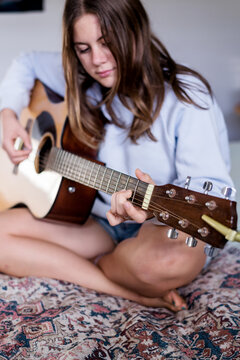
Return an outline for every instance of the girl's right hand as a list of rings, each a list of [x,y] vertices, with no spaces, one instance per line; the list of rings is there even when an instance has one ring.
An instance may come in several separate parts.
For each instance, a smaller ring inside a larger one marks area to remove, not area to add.
[[[30,137],[26,130],[23,127],[18,120],[16,115],[14,111],[10,109],[3,109],[0,114],[2,125],[2,147],[7,153],[9,157],[14,164],[17,164],[22,161],[26,159],[29,155],[32,149]],[[14,145],[17,138],[21,138],[24,144],[22,149],[14,149]]]

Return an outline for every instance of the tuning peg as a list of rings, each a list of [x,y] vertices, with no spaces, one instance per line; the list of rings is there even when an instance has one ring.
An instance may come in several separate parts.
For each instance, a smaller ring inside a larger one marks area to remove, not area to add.
[[[221,191],[225,198],[226,199],[230,199],[230,197],[235,197],[236,193],[236,189],[235,188],[227,187],[227,186],[223,188],[222,191]]]
[[[168,230],[167,233],[168,238],[175,239],[179,238],[178,237],[178,231],[176,229],[172,228]]]
[[[196,246],[198,242],[196,238],[192,237],[187,237],[185,243],[186,241],[187,246],[192,247],[196,247]]]
[[[187,176],[185,183],[185,189],[188,189],[191,181],[191,177],[189,176]]]
[[[210,245],[206,245],[204,248],[204,252],[207,256],[211,257],[215,257],[218,253],[219,251],[219,249],[214,247]]]
[[[208,181],[205,181],[203,185],[204,193],[204,194],[208,194],[208,192],[212,190],[213,186],[212,182]]]

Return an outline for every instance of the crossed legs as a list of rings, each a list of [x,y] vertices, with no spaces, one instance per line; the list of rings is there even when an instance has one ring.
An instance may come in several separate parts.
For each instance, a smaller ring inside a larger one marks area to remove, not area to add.
[[[204,262],[203,251],[193,249],[193,253],[183,248],[180,239],[170,246],[165,239],[158,234],[156,226],[145,224],[143,225],[137,238],[125,240],[115,248],[111,239],[104,229],[90,218],[85,225],[56,224],[34,219],[27,209],[21,208],[7,211],[0,214],[0,271],[15,276],[30,276],[49,277],[69,281],[94,290],[132,300],[148,306],[165,306],[174,311],[180,310],[185,303],[176,292],[171,290],[192,280],[200,270]],[[92,259],[103,253],[109,253],[101,258],[98,266],[93,264]],[[183,272],[178,268],[186,264],[187,259],[189,263]],[[172,304],[173,300],[176,305]]]
[[[189,248],[185,243],[186,234],[180,233],[178,239],[169,239],[167,236],[167,226],[157,226],[150,223],[145,223],[142,226],[137,237],[126,240],[122,242],[110,253],[102,257],[99,262],[100,268],[114,281],[124,286],[132,289],[144,295],[152,297],[165,295],[171,290],[185,285],[191,282],[200,272],[204,265],[206,257],[204,253],[204,243],[199,241],[197,248]],[[176,297],[176,300],[180,305],[181,301]],[[182,303],[183,307],[186,304]]]

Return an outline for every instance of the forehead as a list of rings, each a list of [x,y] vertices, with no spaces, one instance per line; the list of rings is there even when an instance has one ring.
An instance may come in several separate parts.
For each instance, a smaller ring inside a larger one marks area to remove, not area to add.
[[[73,28],[73,38],[74,42],[80,42],[87,43],[91,41],[99,39],[102,35],[102,33],[99,20],[97,16],[93,14],[84,14],[75,21]]]

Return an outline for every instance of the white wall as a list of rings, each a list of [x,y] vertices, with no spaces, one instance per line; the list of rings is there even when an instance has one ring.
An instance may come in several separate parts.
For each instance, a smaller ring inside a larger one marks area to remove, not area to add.
[[[240,100],[240,0],[179,0],[143,0],[153,22],[153,28],[166,45],[173,57],[181,62],[187,63],[202,73],[209,81],[224,112],[226,120],[229,126],[229,134],[231,139],[240,139],[240,118],[234,114],[234,107]]]
[[[29,50],[61,50],[61,18],[64,4],[64,0],[44,0],[44,11],[11,13],[0,13],[0,46],[1,50],[0,65],[0,81],[11,60],[22,51]]]
[[[210,82],[226,118],[230,137],[232,141],[231,148],[232,161],[234,166],[232,173],[238,189],[238,198],[240,202],[240,169],[238,169],[238,157],[240,146],[236,140],[240,140],[240,117],[234,114],[234,106],[240,101],[240,0],[143,0],[152,21],[153,30],[157,33],[175,59],[188,64],[203,74]],[[45,0],[45,11],[37,12],[13,14],[0,13],[0,47],[1,51],[0,64],[0,80],[1,80],[12,58],[24,50],[61,50],[61,18],[64,0]]]
[[[166,45],[170,52],[176,60],[186,63],[193,67],[205,75],[210,82],[223,111],[228,125],[230,140],[240,140],[240,118],[234,114],[234,107],[240,100],[240,47],[239,43],[240,29],[240,0],[143,0],[152,21],[153,28],[160,38]],[[45,12],[17,13],[0,13],[0,44],[1,48],[0,71],[0,81],[12,58],[24,50],[56,50],[61,49],[61,18],[64,0],[45,0]]]

